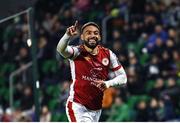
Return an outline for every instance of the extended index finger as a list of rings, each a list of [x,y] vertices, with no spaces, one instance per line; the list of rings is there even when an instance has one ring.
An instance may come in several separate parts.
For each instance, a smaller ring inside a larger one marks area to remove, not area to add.
[[[74,25],[75,29],[77,29],[78,23],[78,21],[76,20]]]

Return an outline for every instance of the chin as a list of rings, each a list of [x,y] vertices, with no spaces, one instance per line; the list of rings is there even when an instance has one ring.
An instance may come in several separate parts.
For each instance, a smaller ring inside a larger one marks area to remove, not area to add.
[[[85,42],[85,44],[88,48],[92,49],[96,48],[96,47],[98,44],[98,42],[94,43]]]
[[[97,45],[89,45],[89,48],[93,49],[96,48]]]

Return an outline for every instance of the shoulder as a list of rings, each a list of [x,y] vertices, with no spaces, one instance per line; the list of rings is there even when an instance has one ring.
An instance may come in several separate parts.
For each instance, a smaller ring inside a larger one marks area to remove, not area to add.
[[[71,58],[70,56],[69,59],[72,60],[73,60],[77,58],[80,54],[82,50],[82,46],[80,45],[76,45],[78,46],[71,46],[71,47],[73,51]]]
[[[83,50],[83,46],[82,45],[78,45],[76,46],[72,46],[72,47],[80,52]]]
[[[108,51],[111,50],[103,46],[99,45],[98,46],[98,48],[101,50]]]
[[[98,45],[99,51],[100,53],[107,54],[109,57],[110,53],[111,50],[105,47]]]

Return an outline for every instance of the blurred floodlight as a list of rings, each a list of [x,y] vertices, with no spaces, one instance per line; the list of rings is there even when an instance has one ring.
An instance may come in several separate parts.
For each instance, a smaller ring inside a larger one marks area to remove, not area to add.
[[[142,51],[145,55],[148,51],[147,50],[147,48],[142,48]]]
[[[28,39],[27,42],[28,47],[31,47],[32,43],[31,39]]]
[[[40,87],[39,82],[37,79],[36,84],[36,88],[39,88]]]

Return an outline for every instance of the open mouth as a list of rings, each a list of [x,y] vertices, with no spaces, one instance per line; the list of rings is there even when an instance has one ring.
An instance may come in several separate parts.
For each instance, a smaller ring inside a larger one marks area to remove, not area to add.
[[[92,38],[88,40],[90,44],[91,43],[94,44],[98,41],[94,38]]]
[[[96,43],[96,40],[92,39],[91,40],[90,38],[89,43]]]
[[[96,38],[90,38],[86,41],[85,42],[86,46],[92,49],[94,49],[98,44],[98,39]]]

